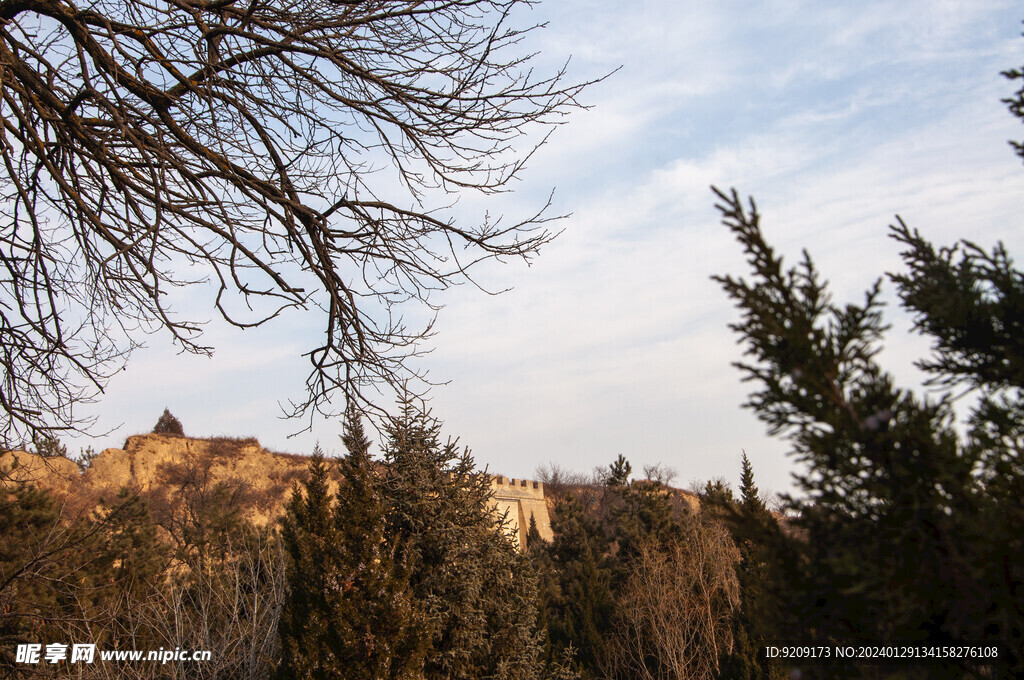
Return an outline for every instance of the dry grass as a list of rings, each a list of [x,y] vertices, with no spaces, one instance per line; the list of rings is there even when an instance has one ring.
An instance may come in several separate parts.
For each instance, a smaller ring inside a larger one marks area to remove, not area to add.
[[[245,448],[252,447],[261,448],[258,440],[254,437],[236,437],[219,436],[198,440],[206,442],[208,446],[209,455],[213,458],[230,459],[236,459],[242,456]]]

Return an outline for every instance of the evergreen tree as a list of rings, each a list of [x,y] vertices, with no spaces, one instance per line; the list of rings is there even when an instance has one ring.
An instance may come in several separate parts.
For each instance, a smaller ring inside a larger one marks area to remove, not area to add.
[[[154,427],[152,432],[156,434],[160,434],[178,436],[184,436],[183,427],[180,421],[174,415],[170,413],[169,409],[165,408],[161,416]]]
[[[744,450],[742,454],[741,463],[740,504],[744,511],[749,514],[757,514],[766,510],[765,504],[755,483],[754,478],[753,468]]]
[[[550,670],[561,657],[556,653],[550,633],[551,625],[550,613],[558,596],[558,587],[557,574],[551,557],[549,544],[543,540],[539,532],[534,515],[531,513],[529,528],[527,533],[526,550],[537,576],[538,588],[538,629],[541,633],[542,647],[541,656],[546,669]]]
[[[287,575],[288,591],[279,624],[282,654],[277,676],[282,679],[340,679],[346,677],[342,659],[337,654],[338,646],[333,643],[336,614],[344,604],[343,583],[335,566],[339,543],[328,490],[328,473],[322,452],[317,445],[311,459],[308,478],[303,485],[304,493],[295,485],[283,522],[281,534],[288,561]]]
[[[578,500],[570,495],[555,505],[552,515],[553,540],[546,552],[550,572],[542,569],[545,614],[550,642],[550,659],[560,658],[570,649],[574,651],[576,668],[584,678],[599,678],[605,655],[606,639],[612,625],[614,610],[614,598],[612,590],[612,573],[604,556],[607,551],[607,543],[599,525],[586,513]]]
[[[493,521],[489,475],[476,470],[469,450],[459,451],[455,442],[440,443],[440,425],[429,414],[406,400],[387,426],[386,469],[383,491],[388,514],[388,532],[397,547],[396,559],[411,566],[410,584],[414,600],[424,616],[424,629],[429,632],[430,646],[423,673],[424,678],[465,679],[486,677],[513,680],[535,678],[541,674],[536,577],[527,557],[515,551],[506,528]]]
[[[0,487],[0,569],[0,672],[15,674],[13,651],[17,643],[34,641],[27,636],[31,630],[36,636],[54,615],[57,604],[57,591],[53,586],[60,585],[66,572],[64,561],[66,554],[63,548],[68,537],[59,527],[59,507],[50,494],[33,486],[22,483],[12,488]]]
[[[324,642],[335,646],[346,678],[353,680],[378,680],[421,677],[427,642],[421,612],[416,609],[409,586],[410,569],[408,564],[395,561],[396,544],[387,534],[387,507],[382,496],[380,474],[369,454],[370,443],[365,435],[359,415],[349,407],[346,414],[342,439],[348,454],[338,462],[343,479],[338,490],[334,516],[337,547],[335,568],[342,579],[344,598],[334,615],[333,639]]]
[[[55,457],[61,457],[68,458],[66,445],[62,444],[59,439],[52,437],[43,437],[37,437],[34,441],[33,445],[34,449],[33,453],[39,456],[48,458]]]
[[[369,444],[357,415],[349,410],[342,437],[349,454],[338,463],[343,477],[333,508],[327,493],[327,471],[319,451],[314,455],[304,495],[296,487],[281,531],[289,563],[289,592],[280,621],[282,660],[277,673],[279,678],[393,678],[531,680],[541,675],[536,576],[527,557],[516,552],[506,528],[493,521],[489,475],[476,470],[468,450],[458,451],[454,442],[439,444],[439,423],[407,401],[388,425],[384,465],[376,466],[369,455]],[[552,670],[565,677],[564,669],[555,663]]]
[[[740,555],[727,530],[713,517],[694,513],[672,488],[651,479],[628,482],[628,462],[620,455],[601,484],[560,499],[552,511],[553,541],[534,557],[541,576],[544,617],[548,631],[547,659],[574,656],[576,669],[582,677],[630,680],[637,678],[712,677],[733,641],[732,621],[740,601],[737,564]],[[612,476],[623,483],[607,483]]]
[[[140,631],[136,625],[133,606],[149,598],[166,580],[171,562],[171,552],[165,542],[160,539],[157,525],[153,520],[148,505],[142,497],[122,488],[114,501],[109,503],[101,499],[101,509],[93,521],[100,529],[92,549],[93,555],[79,594],[75,598],[84,606],[88,606],[93,610],[84,612],[83,619],[103,624],[87,629],[89,639],[98,643],[131,637],[139,647],[144,642],[157,643],[152,637],[147,637],[148,631]]]
[[[1021,83],[1021,87],[1015,92],[1013,96],[1003,100],[1011,114],[1024,122],[1024,83]],[[1019,80],[1024,80],[1024,68],[1015,68],[1004,71],[1002,75],[1007,78],[1014,81]],[[1011,140],[1010,144],[1014,149],[1018,156],[1024,159],[1024,143]]]
[[[702,504],[706,504],[716,507],[728,508],[734,505],[735,499],[733,491],[730,485],[724,479],[708,480],[700,491],[699,496]]]
[[[527,530],[525,547],[528,552],[538,552],[543,546],[545,542],[540,533],[537,524],[535,514],[531,512]]]
[[[885,328],[880,311],[880,282],[869,290],[862,305],[835,306],[809,256],[789,270],[763,238],[755,205],[743,206],[737,195],[718,192],[725,223],[744,246],[755,280],[716,277],[744,313],[734,328],[742,337],[749,360],[738,365],[758,387],[748,403],[775,434],[786,434],[806,472],[796,477],[805,499],[790,502],[799,513],[798,536],[779,552],[789,575],[787,608],[806,635],[839,640],[867,637],[886,640],[1004,640],[1010,644],[1011,664],[1023,671],[1024,614],[1019,606],[1024,570],[1005,551],[1019,548],[1022,508],[1017,494],[1022,480],[1017,433],[1022,431],[1020,337],[1014,330],[1024,316],[1024,275],[1012,269],[1001,247],[988,254],[970,243],[938,251],[900,223],[891,234],[908,248],[902,255],[910,273],[894,277],[906,306],[917,315],[917,328],[935,340],[935,357],[921,363],[937,384],[965,383],[980,389],[983,397],[972,415],[966,440],[957,434],[950,398],[924,399],[897,387],[875,360]],[[951,667],[931,666],[914,670],[908,677],[950,677]]]
[[[296,487],[283,526],[282,537],[289,560],[288,578],[289,588],[279,625],[283,657],[277,673],[280,678],[384,680],[421,677],[426,642],[420,617],[408,588],[409,569],[394,560],[395,547],[387,540],[386,506],[380,491],[380,477],[369,454],[369,444],[357,414],[351,408],[347,411],[342,438],[349,454],[338,463],[343,477],[333,504],[328,491],[328,471],[318,446],[314,452],[304,496]]]
[[[25,482],[14,482],[7,486],[0,486],[0,591],[0,676],[21,677],[25,669],[15,665],[12,652],[17,643],[64,639],[74,631],[101,629],[110,622],[111,612],[107,607],[119,599],[110,593],[118,588],[123,595],[128,585],[115,579],[126,571],[110,570],[111,558],[131,560],[131,556],[121,553],[112,555],[103,540],[123,518],[116,509],[110,516],[90,521],[84,519],[62,517],[60,503],[47,491]]]
[[[677,513],[681,511],[672,501],[670,490],[659,483],[642,480],[611,490],[614,497],[609,505],[611,538],[617,544],[617,561],[621,570],[630,568],[628,562],[637,555],[640,544],[667,545],[679,536],[679,526]]]
[[[715,506],[729,527],[740,557],[736,572],[740,588],[741,604],[732,624],[733,648],[721,658],[721,677],[733,680],[780,680],[786,675],[782,668],[759,655],[767,645],[778,639],[779,612],[781,605],[777,590],[782,580],[778,572],[779,563],[771,549],[778,543],[780,531],[778,523],[768,511],[757,489],[752,465],[744,451],[741,460],[741,499],[718,499]]]
[[[616,460],[609,467],[609,474],[605,481],[606,485],[611,486],[626,486],[629,482],[629,478],[632,469],[631,465],[623,455],[619,454]]]

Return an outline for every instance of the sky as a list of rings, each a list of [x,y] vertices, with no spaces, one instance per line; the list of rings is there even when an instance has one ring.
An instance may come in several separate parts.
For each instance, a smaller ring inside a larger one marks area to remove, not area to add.
[[[615,72],[580,96],[589,109],[574,112],[532,159],[511,192],[490,203],[468,196],[460,207],[526,215],[543,204],[551,190],[563,233],[533,261],[481,267],[475,277],[488,290],[512,290],[495,296],[465,284],[434,299],[441,305],[429,354],[415,365],[441,384],[429,393],[433,414],[492,472],[532,479],[543,463],[588,473],[624,454],[636,472],[657,462],[676,470],[678,487],[715,478],[738,483],[741,452],[747,452],[762,491],[789,492],[794,468],[786,441],[770,438],[753,413],[741,407],[751,387],[731,365],[742,353],[727,325],[739,316],[711,275],[746,273],[740,247],[720,224],[710,185],[756,197],[766,237],[791,263],[807,248],[839,301],[857,301],[877,277],[900,268],[899,247],[885,234],[897,214],[938,245],[969,238],[986,247],[1003,240],[1012,254],[1024,254],[1024,233],[1017,220],[1024,207],[1024,169],[1006,141],[1024,138],[1024,130],[999,101],[1016,89],[999,71],[1024,64],[1023,11],[1008,0],[801,3],[797,1],[545,0],[519,18],[548,24],[522,46],[538,52],[537,69],[553,69],[569,58],[569,77],[584,81]],[[281,403],[301,399],[308,366],[300,355],[320,339],[320,318],[296,315],[245,333],[212,321],[213,311],[206,300],[180,313],[210,320],[204,338],[217,349],[213,358],[178,354],[166,338],[152,335],[84,415],[96,415],[95,437],[66,440],[70,449],[120,447],[126,436],[149,431],[167,406],[193,436],[256,436],[268,449],[307,454],[318,441],[327,452],[341,453],[339,422],[316,420],[310,431],[289,437],[307,423],[281,419]],[[880,361],[906,386],[916,386],[922,378],[911,363],[929,349],[894,303],[887,316],[893,325]],[[891,284],[885,284],[885,300],[895,303]]]

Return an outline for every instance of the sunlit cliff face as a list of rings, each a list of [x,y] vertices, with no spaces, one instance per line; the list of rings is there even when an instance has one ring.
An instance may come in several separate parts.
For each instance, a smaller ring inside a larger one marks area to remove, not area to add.
[[[45,458],[18,450],[0,455],[0,470],[7,471],[0,484],[9,485],[18,482],[30,482],[53,493],[63,504],[64,517],[87,516],[106,503],[114,502],[122,489],[139,494],[152,505],[172,509],[187,497],[201,496],[219,488],[242,508],[244,518],[258,525],[265,526],[281,517],[294,484],[305,479],[309,460],[303,456],[266,451],[256,439],[219,438],[199,439],[157,434],[129,436],[123,449],[107,448],[85,464],[58,457]],[[492,478],[495,516],[507,516],[510,539],[518,546],[524,548],[531,515],[545,541],[551,539],[550,518],[542,484],[528,480],[514,480],[498,476]],[[329,483],[332,494],[336,490],[340,475],[332,469]]]

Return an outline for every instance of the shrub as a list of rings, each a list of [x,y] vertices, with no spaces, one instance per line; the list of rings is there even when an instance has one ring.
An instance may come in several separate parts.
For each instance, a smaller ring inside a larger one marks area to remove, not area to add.
[[[184,436],[183,427],[179,420],[166,408],[154,427],[152,432],[156,434],[172,435],[179,436]]]
[[[51,437],[40,437],[35,440],[33,444],[35,454],[45,458],[62,457],[67,457],[67,448],[57,438]]]

